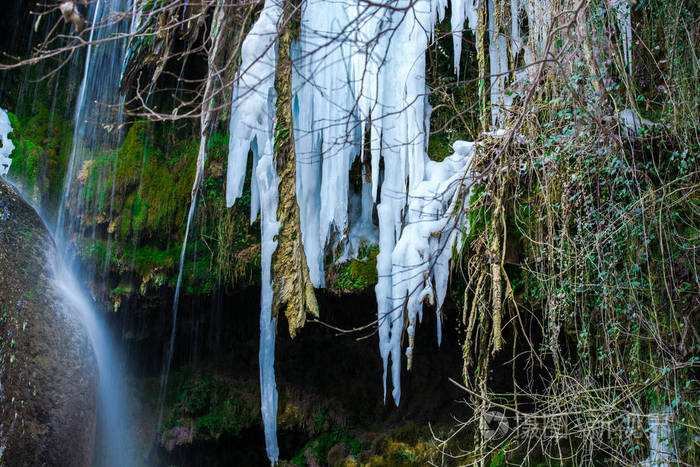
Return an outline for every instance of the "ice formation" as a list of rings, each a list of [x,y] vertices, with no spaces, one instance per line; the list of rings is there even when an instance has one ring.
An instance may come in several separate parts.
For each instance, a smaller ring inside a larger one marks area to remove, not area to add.
[[[674,438],[670,422],[673,418],[673,414],[669,406],[661,406],[659,412],[652,414],[648,422],[648,428],[644,431],[648,432],[650,452],[648,458],[641,462],[640,465],[645,466],[668,467],[677,463],[676,449],[673,443]]]
[[[324,259],[330,251],[335,261],[355,257],[363,244],[378,243],[376,296],[380,353],[383,360],[385,396],[390,372],[394,402],[398,405],[401,394],[402,337],[406,316],[409,341],[405,354],[410,368],[416,327],[425,300],[434,304],[438,313],[438,343],[441,338],[439,313],[446,294],[451,256],[465,228],[464,208],[456,209],[457,199],[468,199],[469,165],[476,148],[473,143],[455,141],[453,154],[441,162],[431,161],[427,153],[431,111],[425,79],[426,51],[437,23],[444,19],[448,0],[401,0],[380,2],[310,0],[303,2],[298,40],[291,45],[294,136],[296,156],[296,191],[303,245],[313,285],[324,287]],[[260,367],[262,406],[268,454],[273,462],[279,457],[275,432],[277,397],[274,372],[275,320],[271,314],[272,288],[271,257],[277,246],[276,235],[280,227],[277,214],[279,180],[274,161],[276,32],[282,11],[282,1],[268,0],[243,44],[241,64],[232,104],[226,198],[229,207],[242,194],[249,152],[253,153],[251,185],[251,223],[261,211],[262,247],[262,275]],[[455,71],[458,76],[464,23],[476,33],[480,8],[488,8],[491,82],[492,119],[495,126],[502,124],[509,101],[504,90],[508,77],[508,53],[516,54],[523,48],[531,64],[545,40],[547,29],[537,20],[547,12],[528,2],[527,10],[531,36],[537,36],[531,48],[521,39],[518,22],[522,2],[511,0],[510,42],[503,33],[494,31],[494,0],[452,0],[451,9]],[[352,165],[359,158],[362,165],[361,189],[355,194],[348,178]]]
[[[623,63],[628,67],[631,73],[632,65],[632,34],[631,11],[631,4],[629,0],[613,0],[611,3],[614,9],[620,29],[621,29],[622,41]]]
[[[276,93],[274,88],[277,24],[283,11],[277,0],[266,0],[258,19],[242,44],[240,72],[234,92],[231,116],[226,196],[227,205],[231,206],[242,193],[249,150],[253,153],[253,173],[251,181],[251,223],[261,209],[261,236],[262,280],[260,326],[261,330],[259,354],[261,391],[261,410],[264,426],[267,453],[272,464],[277,461],[279,454],[276,432],[276,423],[278,399],[274,369],[276,322],[271,313],[273,294],[271,271],[271,258],[277,246],[276,236],[280,227],[277,220],[278,188],[279,181],[273,158],[273,130]]]
[[[409,342],[406,352],[409,369],[411,365],[417,317],[422,320],[422,305],[425,300],[435,305],[438,313],[437,319],[438,345],[441,340],[440,312],[445,298],[448,283],[449,263],[455,244],[459,244],[460,228],[466,221],[455,211],[455,206],[460,197],[468,168],[475,150],[474,143],[458,141],[454,143],[454,153],[441,162],[428,161],[425,170],[425,178],[409,195],[405,225],[392,253],[392,270],[391,274],[393,305],[395,310],[406,310],[408,321],[407,331]],[[392,325],[392,337],[400,338],[400,332],[394,333]]]
[[[5,176],[8,172],[12,161],[10,157],[11,154],[14,149],[14,143],[10,140],[9,135],[13,130],[11,126],[9,118],[5,110],[0,107],[0,138],[2,145],[0,148],[0,175]]]

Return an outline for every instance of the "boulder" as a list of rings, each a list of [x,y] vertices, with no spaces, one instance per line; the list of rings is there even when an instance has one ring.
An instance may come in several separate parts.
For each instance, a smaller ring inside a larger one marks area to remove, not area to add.
[[[55,287],[53,278],[56,256],[56,248],[48,230],[37,212],[0,176],[0,466],[31,465],[82,466],[92,462],[96,420],[98,379],[96,360],[87,334],[75,310],[68,307]]]

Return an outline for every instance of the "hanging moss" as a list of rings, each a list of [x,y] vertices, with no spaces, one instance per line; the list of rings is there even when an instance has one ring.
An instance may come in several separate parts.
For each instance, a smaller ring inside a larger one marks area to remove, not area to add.
[[[272,315],[276,316],[280,307],[286,305],[285,313],[288,321],[290,334],[293,338],[299,329],[304,326],[307,312],[312,315],[318,317],[318,308],[302,242],[299,208],[296,197],[296,159],[293,134],[292,97],[292,67],[290,56],[291,32],[287,30],[280,36],[275,83],[275,87],[278,95],[277,108],[277,121],[275,131],[275,158],[280,179],[279,188],[279,201],[277,216],[280,226],[278,237],[278,246],[272,258],[273,283],[274,293]]]

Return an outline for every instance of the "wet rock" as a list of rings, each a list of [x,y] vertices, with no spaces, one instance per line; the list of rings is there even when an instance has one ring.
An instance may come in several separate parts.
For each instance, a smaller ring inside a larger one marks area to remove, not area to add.
[[[18,192],[0,177],[0,465],[51,465],[72,466],[91,465],[95,432],[98,377],[94,355],[86,333],[75,312],[64,305],[53,285],[52,276],[56,250],[48,230],[34,209],[22,199]]]

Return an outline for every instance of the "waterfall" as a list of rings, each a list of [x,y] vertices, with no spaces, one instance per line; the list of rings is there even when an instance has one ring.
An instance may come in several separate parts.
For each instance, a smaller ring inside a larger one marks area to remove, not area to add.
[[[120,126],[123,121],[122,109],[123,99],[119,92],[121,75],[126,49],[126,40],[107,40],[117,34],[127,34],[130,28],[129,19],[115,20],[115,15],[131,9],[131,0],[110,0],[97,2],[91,6],[88,15],[94,28],[90,31],[89,42],[86,52],[85,65],[74,114],[74,130],[72,147],[63,187],[56,223],[57,243],[63,243],[75,234],[82,234],[84,228],[77,213],[97,208],[98,197],[91,199],[81,187],[77,175],[87,167],[96,149],[117,149],[121,138]]]
[[[73,144],[57,216],[55,236],[58,249],[65,256],[57,261],[56,274],[59,289],[79,313],[91,340],[96,355],[99,374],[98,435],[103,439],[96,439],[95,465],[116,466],[134,465],[132,443],[127,428],[127,404],[125,391],[126,383],[116,351],[117,347],[99,314],[86,294],[76,268],[70,267],[75,261],[71,239],[77,234],[79,238],[83,233],[79,213],[98,208],[95,201],[91,201],[77,181],[77,174],[84,169],[96,150],[106,148],[116,151],[119,145],[123,98],[119,94],[119,86],[126,45],[124,40],[106,40],[114,35],[128,32],[130,25],[127,19],[115,21],[113,15],[130,10],[132,0],[110,0],[97,2],[89,7],[88,17],[93,28],[90,33],[90,43],[87,47],[84,72],[75,108]]]
[[[185,257],[189,234],[194,213],[196,208],[197,198],[197,193],[195,190],[188,214],[184,238],[181,250],[176,288],[173,302],[172,313],[173,318],[168,350],[163,365],[163,370],[161,374],[160,389],[158,402],[159,406],[157,428],[161,427],[164,403],[168,379],[173,356],[177,325],[178,308],[182,282]]]
[[[56,286],[68,304],[79,313],[79,317],[87,332],[95,354],[99,373],[98,408],[98,435],[102,435],[103,439],[96,439],[96,445],[94,465],[114,467],[128,466],[134,463],[131,457],[133,451],[127,425],[127,402],[123,390],[125,383],[117,355],[114,350],[117,345],[113,341],[92,302],[87,296],[84,285],[79,282],[75,273],[67,265],[65,258],[57,258],[55,266]]]

